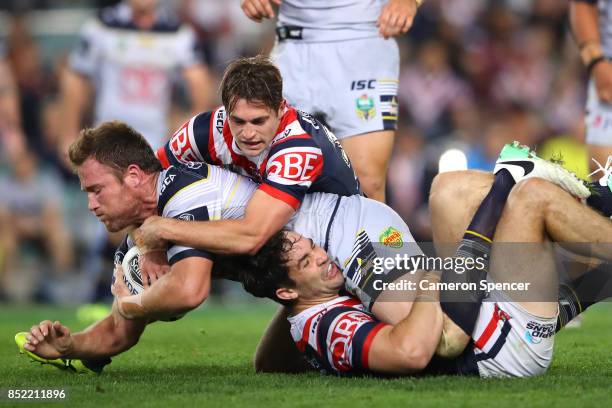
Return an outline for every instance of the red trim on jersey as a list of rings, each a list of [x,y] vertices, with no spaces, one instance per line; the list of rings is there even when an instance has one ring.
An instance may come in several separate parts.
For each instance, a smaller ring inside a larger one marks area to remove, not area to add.
[[[170,166],[170,162],[169,162],[164,145],[157,150],[156,155],[161,164],[164,169],[168,168]]]
[[[215,139],[213,131],[215,130],[214,127],[215,118],[220,108],[218,108],[212,112],[210,117],[209,132],[208,149],[211,160],[214,164],[218,163],[218,158],[215,146]]]
[[[369,351],[372,343],[375,336],[383,327],[387,326],[387,324],[381,322],[373,329],[369,332],[364,342],[362,350],[362,355],[361,359],[363,367],[365,369],[369,368],[368,360],[369,356]]]
[[[259,190],[263,191],[274,198],[278,199],[288,204],[297,211],[297,210],[302,202],[291,195],[268,184],[264,183],[259,186]]]
[[[500,319],[499,308],[497,304],[495,304],[495,308],[491,319],[487,325],[484,331],[475,343],[475,346],[481,350],[482,350],[493,334],[497,326]]]
[[[293,108],[291,106],[287,105],[286,110],[283,114],[281,120],[277,129],[275,133],[277,135],[284,131],[285,128],[291,123],[296,120],[297,120],[297,111]]]
[[[296,343],[296,345],[299,351],[303,353],[305,350],[306,346],[308,343],[309,334],[311,325],[314,318],[320,315],[322,311],[320,312],[315,314],[308,319],[305,324],[302,332],[302,336],[300,340]]]
[[[284,138],[282,138],[278,141],[273,143],[272,145],[280,144],[293,139],[310,139],[313,137],[309,134],[307,133],[303,133],[301,134],[295,135]]]

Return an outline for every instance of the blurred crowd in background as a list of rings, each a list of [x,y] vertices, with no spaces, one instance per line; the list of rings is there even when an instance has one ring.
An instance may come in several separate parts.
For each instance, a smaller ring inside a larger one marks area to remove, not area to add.
[[[420,8],[410,32],[398,38],[401,54],[399,94],[399,127],[388,175],[388,202],[406,221],[419,241],[431,240],[427,209],[428,187],[441,166],[491,170],[504,143],[517,140],[536,148],[542,156],[559,159],[580,176],[588,174],[588,156],[582,144],[586,75],[568,27],[567,2],[555,0],[429,0]],[[100,238],[98,220],[88,212],[86,197],[60,151],[67,127],[62,101],[62,78],[71,50],[77,46],[79,31],[84,22],[101,7],[112,5],[117,1],[7,0],[0,1],[0,57],[14,79],[18,93],[17,126],[0,128],[0,300],[84,302],[110,296],[108,281],[112,271],[113,243]],[[204,110],[221,103],[216,90],[226,63],[237,56],[268,53],[274,42],[274,22],[254,23],[244,16],[237,0],[175,0],[159,2],[195,29],[203,62],[211,78]],[[184,80],[176,74],[166,137],[193,113]],[[81,127],[93,124],[91,105],[82,119]],[[23,134],[24,148],[15,147],[18,133]]]

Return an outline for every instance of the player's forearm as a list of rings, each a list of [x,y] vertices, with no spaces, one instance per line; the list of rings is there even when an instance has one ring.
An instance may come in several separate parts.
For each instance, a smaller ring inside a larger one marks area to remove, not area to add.
[[[427,290],[425,291],[420,291],[416,298],[409,315],[392,329],[391,335],[401,346],[405,353],[405,357],[414,362],[414,367],[418,369],[426,366],[434,354],[438,346],[442,334],[443,322],[443,314],[439,302],[439,292],[436,290]],[[432,275],[426,275],[425,279],[436,282],[440,280]]]
[[[576,42],[579,47],[589,42],[600,42],[600,36],[598,26],[598,14],[597,5],[583,2],[571,1],[570,4],[570,23]]]
[[[598,27],[598,10],[596,5],[580,2],[572,1],[570,8],[570,23],[577,45],[578,45],[581,59],[584,65],[590,73],[596,65],[605,60],[600,40],[600,35]]]
[[[192,116],[204,111],[209,108],[211,97],[211,91],[212,87],[209,72],[205,66],[199,64],[195,66],[185,69],[184,76],[188,84],[189,91],[192,109],[191,110]]]
[[[210,274],[212,263],[206,259],[194,257],[184,259],[174,264],[169,272],[140,294],[123,297],[119,300],[119,308],[122,315],[129,319],[141,318],[163,320],[175,317],[194,309],[202,303],[208,297],[210,286]]]
[[[164,219],[160,229],[160,238],[182,245],[221,254],[248,254],[258,250],[275,231],[264,228],[263,222],[258,224],[247,222],[243,219],[239,220],[226,220],[201,222],[183,221],[172,219]]]
[[[81,127],[81,120],[84,110],[88,106],[87,97],[89,92],[87,80],[78,74],[69,69],[65,69],[62,75],[61,86],[63,122],[66,132],[65,137],[69,138],[76,137]],[[71,143],[71,140],[66,141]]]
[[[421,369],[425,367],[431,359],[435,352],[441,337],[442,331],[443,316],[438,302],[431,300],[424,300],[419,302],[415,302],[409,316],[393,328],[391,335],[397,339],[405,353],[405,359],[412,361],[412,368],[417,369]]]
[[[73,339],[72,345],[65,354],[63,358],[93,359],[97,359],[116,355],[132,347],[138,340],[146,324],[144,321],[128,321],[119,315],[115,309],[112,314],[81,332],[76,333],[72,335]]]
[[[0,61],[0,128],[5,130],[16,129],[20,127],[20,118],[18,98],[18,92],[9,68],[4,62]]]

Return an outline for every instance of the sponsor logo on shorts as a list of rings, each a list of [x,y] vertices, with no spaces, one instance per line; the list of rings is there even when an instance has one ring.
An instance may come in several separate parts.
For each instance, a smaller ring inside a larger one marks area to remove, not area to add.
[[[392,227],[388,227],[387,229],[383,231],[379,238],[379,240],[383,245],[388,246],[394,248],[401,248],[403,245],[403,240],[402,235],[400,231]]]
[[[556,323],[542,324],[533,321],[529,321],[526,326],[525,339],[529,342],[533,344],[537,344],[541,343],[543,339],[552,337],[555,333],[556,327]]]
[[[375,106],[374,99],[366,94],[364,94],[356,99],[356,112],[358,117],[363,120],[367,121],[373,118],[376,114],[376,110]]]

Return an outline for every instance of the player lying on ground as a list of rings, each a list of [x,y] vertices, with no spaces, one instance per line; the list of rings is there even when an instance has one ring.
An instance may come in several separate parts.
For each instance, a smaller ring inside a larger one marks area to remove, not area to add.
[[[83,188],[87,192],[90,210],[103,222],[109,231],[139,227],[145,218],[155,215],[193,220],[232,219],[243,217],[248,210],[248,203],[259,187],[247,178],[217,167],[199,163],[190,163],[184,167],[171,167],[163,172],[151,149],[141,136],[125,125],[117,122],[108,122],[94,129],[85,130],[71,148],[70,159],[75,166]],[[84,331],[71,336],[69,346],[64,342],[57,343],[58,348],[48,347],[44,337],[55,333],[47,323],[34,327],[24,348],[46,358],[87,359],[86,366],[99,370],[109,357],[128,349],[136,343],[147,322],[152,320],[172,318],[196,307],[207,298],[211,276],[228,277],[212,269],[213,257],[209,252],[172,244],[166,251],[166,262],[170,264],[170,271],[141,293],[116,298],[111,315]],[[316,228],[318,242],[323,246],[328,236],[340,236],[356,214],[349,214],[339,207],[341,197],[336,195],[319,193],[305,196],[301,208],[291,219],[296,228]],[[393,313],[405,315],[411,305],[410,301],[384,304],[377,309],[381,317],[393,321]],[[354,203],[367,202],[364,206],[375,212],[384,205],[355,194],[350,200]],[[338,262],[344,262],[350,258],[353,245],[337,249]],[[123,256],[134,243],[127,238],[114,259],[119,266]],[[409,232],[399,217],[393,213],[386,226],[399,225],[410,239]],[[371,302],[363,292],[364,302]],[[389,312],[389,317],[384,314],[385,307]],[[359,238],[355,229],[354,240]],[[25,342],[26,338],[22,336],[20,341]]]
[[[530,166],[528,162],[531,155],[524,147],[514,143],[505,147],[495,170],[495,176],[487,173],[472,171],[441,174],[437,176],[432,185],[429,203],[431,214],[433,235],[439,254],[443,256],[451,256],[456,252],[462,256],[484,256],[490,253],[492,239],[507,198],[516,181]],[[560,267],[560,272],[566,275],[560,286],[560,316],[557,331],[574,317],[594,303],[612,296],[612,278],[606,265],[590,270],[589,259],[582,259],[564,251],[559,251],[556,257]],[[589,196],[583,196],[588,206],[607,217],[612,217],[612,156],[608,161],[608,166],[591,174],[599,173],[595,182],[587,184],[590,190]],[[445,309],[445,302],[442,303],[444,312],[452,314],[460,313],[474,316],[477,312],[479,300],[484,293],[475,293],[468,302]],[[471,333],[475,319],[468,319],[462,326],[466,332]],[[534,196],[549,193],[544,187],[541,191],[532,191]],[[447,243],[460,243],[458,251]],[[563,220],[567,213],[559,213],[559,219]],[[458,275],[449,275],[450,278],[458,278]],[[587,236],[585,244],[591,242]],[[608,242],[612,241],[612,237],[608,237]],[[444,292],[441,300],[445,299]],[[527,155],[527,159],[520,157]]]
[[[321,194],[309,196],[293,221],[293,227],[303,232],[310,231],[321,245],[325,245],[326,240],[332,240],[328,248],[336,252],[337,264],[358,266],[359,260],[353,253],[356,248],[363,258],[372,256],[370,242],[379,240],[382,233],[394,230],[408,242],[411,238],[407,227],[391,209],[379,203],[358,196],[341,198],[332,195]],[[153,297],[149,295],[152,291],[147,288],[136,302],[133,296],[117,299],[113,315],[84,332],[74,335],[77,353],[70,352],[61,346],[49,346],[43,336],[55,333],[50,328],[50,321],[41,326],[34,326],[30,337],[31,343],[25,350],[35,351],[45,358],[101,358],[121,352],[136,343],[144,327],[142,322],[131,332],[125,329],[134,328],[134,323],[126,322],[124,303],[140,305],[145,310],[156,310]],[[246,196],[256,188],[248,180],[217,169],[213,176],[201,181],[195,172],[196,168],[189,171],[169,170],[165,177],[159,176],[159,188],[165,200],[178,190],[192,200],[184,200],[179,196],[172,200],[173,215],[196,214],[196,219],[201,218],[197,215],[206,212],[201,207],[206,198],[215,203],[228,201],[223,196],[199,196],[193,193],[207,188],[220,194],[214,186],[224,176],[224,192],[237,190],[234,200],[241,201],[239,197]],[[372,311],[377,309],[373,300],[384,292],[360,285],[357,279],[363,271],[359,271],[359,275],[354,277],[352,289],[362,296],[364,304],[373,304]],[[112,213],[106,207],[106,200],[102,200],[105,207],[92,206],[93,210],[111,220],[115,217],[133,217],[130,207],[126,206],[122,211],[128,211],[128,216],[115,209]],[[98,344],[95,355],[84,353],[82,344],[87,345],[91,337],[104,335],[107,344]],[[110,194],[134,195],[128,186],[119,187],[114,185],[116,180],[110,178],[110,192],[105,192],[104,196],[107,200]],[[409,311],[410,301],[381,304],[389,308]],[[265,347],[260,347],[259,362],[264,361],[273,342],[263,342]],[[239,213],[241,209],[238,205],[233,211],[226,209],[220,213],[211,213],[221,217]],[[176,294],[171,286],[165,285],[166,297],[172,297]],[[176,315],[185,309],[167,310],[166,317]],[[409,312],[405,311],[403,315],[391,316],[396,322]],[[354,236],[354,241],[342,240],[343,236]],[[369,227],[366,234],[360,233],[362,227]],[[108,344],[118,345],[114,348],[105,348]],[[123,141],[129,135],[121,135]],[[394,278],[389,273],[385,278]],[[211,211],[219,207],[210,207]],[[174,275],[172,270],[168,275]],[[139,219],[134,221],[138,225]]]
[[[384,324],[368,313],[357,299],[339,294],[345,281],[326,252],[304,236],[291,232],[277,236],[261,251],[242,275],[245,288],[256,296],[271,298],[290,307],[291,334],[297,346],[315,368],[339,374],[367,372],[400,374],[424,371],[491,376],[531,376],[544,373],[551,362],[558,311],[557,292],[557,274],[552,253],[544,243],[550,239],[564,243],[585,242],[603,243],[612,241],[612,223],[549,182],[534,178],[522,182],[511,191],[494,236],[496,243],[521,242],[534,244],[519,248],[509,263],[507,256],[494,256],[491,263],[492,274],[497,282],[521,281],[537,273],[530,282],[534,291],[542,296],[538,301],[514,301],[510,294],[497,289],[490,291],[488,301],[482,302],[473,332],[454,337],[454,344],[443,346],[463,350],[461,355],[448,364],[431,360],[438,346],[443,327],[461,333],[461,328],[451,319],[443,320],[441,308],[430,292],[423,301],[415,303],[409,315],[396,325]],[[593,255],[608,262],[612,260],[612,251],[603,246],[592,246]]]

